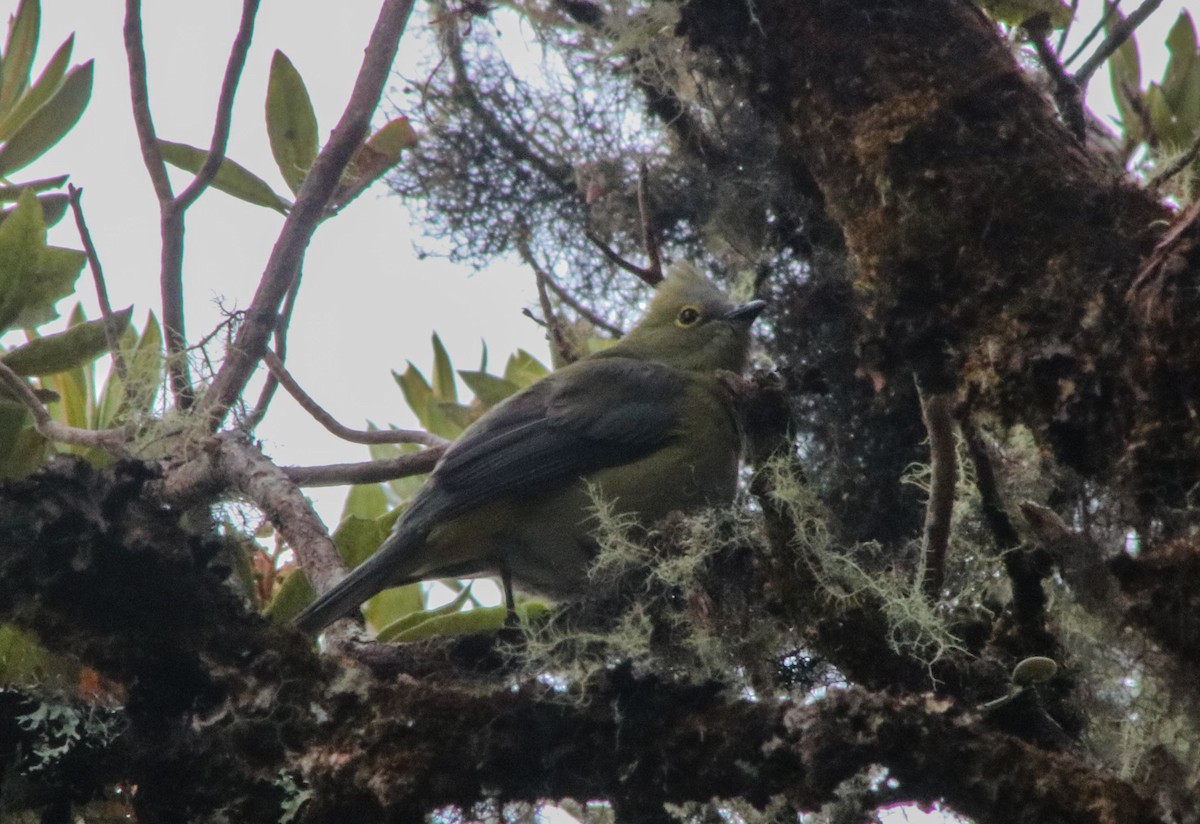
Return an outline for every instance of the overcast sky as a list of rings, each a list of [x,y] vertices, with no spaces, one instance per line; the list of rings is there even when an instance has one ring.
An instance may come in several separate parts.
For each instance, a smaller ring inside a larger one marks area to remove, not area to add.
[[[522,346],[544,360],[549,353],[540,330],[520,312],[537,299],[531,276],[517,266],[497,267],[475,275],[435,258],[416,261],[411,240],[421,231],[380,184],[319,229],[307,256],[303,284],[289,339],[289,366],[302,384],[343,423],[361,428],[369,418],[378,424],[415,425],[390,374],[411,359],[428,374],[431,332],[438,330],[458,368],[477,369],[482,339],[487,339],[493,369],[501,368],[507,354]],[[151,308],[158,314],[158,208],[142,164],[132,123],[121,30],[124,5],[116,0],[43,0],[42,38],[34,73],[72,31],[76,32],[74,62],[96,58],[96,84],[90,106],[75,130],[36,164],[19,172],[18,181],[69,172],[72,182],[84,189],[84,210],[101,257],[113,306],[135,305],[139,329]],[[263,3],[235,109],[229,155],[288,195],[270,154],[263,114],[268,69],[274,49],[283,49],[306,80],[324,141],[341,114],[379,5],[371,2],[268,2]],[[145,3],[145,28],[152,108],[162,138],[206,146],[209,140],[216,96],[242,3],[225,0],[196,4],[151,0]],[[212,190],[188,213],[185,272],[188,334],[195,341],[221,321],[218,301],[228,309],[247,306],[283,219],[280,215]],[[366,449],[331,437],[280,391],[260,434],[270,455],[284,464],[317,464],[367,459]],[[344,491],[312,490],[327,523],[337,517]],[[52,231],[53,243],[79,248],[70,217]],[[92,317],[98,310],[86,271],[78,290]],[[5,17],[15,9],[17,0],[0,0]],[[65,316],[73,303],[63,300],[59,308]],[[415,38],[404,37],[411,57]]]
[[[402,369],[409,358],[425,371],[430,361],[429,336],[437,329],[459,368],[477,368],[481,338],[487,341],[495,369],[519,346],[546,360],[549,354],[541,331],[520,312],[536,302],[531,274],[516,266],[497,266],[476,275],[432,257],[419,262],[412,254],[412,239],[421,235],[399,203],[379,185],[320,228],[308,252],[303,286],[290,334],[289,365],[302,384],[344,424],[415,424],[389,371]],[[151,309],[158,311],[158,212],[133,133],[121,32],[123,4],[117,0],[43,0],[42,34],[35,75],[58,44],[75,31],[74,62],[96,59],[96,85],[90,107],[71,134],[36,164],[18,173],[17,181],[67,172],[85,190],[84,207],[104,265],[113,306],[134,305],[139,329]],[[362,0],[332,4],[324,0],[267,0],[262,5],[235,110],[229,155],[286,193],[270,155],[263,114],[267,73],[273,49],[282,49],[304,77],[315,107],[323,141],[340,115],[379,4]],[[208,143],[217,92],[241,5],[237,0],[210,0],[202,4],[147,0],[144,23],[154,118],[161,137],[201,146]],[[221,321],[219,305],[243,309],[248,303],[283,219],[277,214],[210,190],[189,213],[185,273],[189,338],[194,341]],[[260,432],[269,454],[283,464],[317,464],[365,459],[366,449],[331,437],[281,392]],[[1141,33],[1144,80],[1160,78],[1165,60],[1160,44],[1183,0],[1166,0]],[[312,490],[325,521],[336,519],[344,491]],[[415,17],[401,46],[403,64],[414,66],[420,17]],[[1106,75],[1102,71],[1093,84],[1092,108],[1108,112]],[[52,231],[53,242],[79,247],[69,217]],[[92,317],[97,313],[86,272],[79,292]],[[11,15],[17,0],[0,0],[0,12]],[[393,87],[391,98],[403,104],[406,96]],[[59,309],[66,315],[72,302],[63,300]]]

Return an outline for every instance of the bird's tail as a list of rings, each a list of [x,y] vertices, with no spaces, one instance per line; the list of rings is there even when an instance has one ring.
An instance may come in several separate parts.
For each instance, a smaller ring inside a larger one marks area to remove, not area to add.
[[[424,540],[425,532],[420,530],[404,530],[390,535],[376,553],[354,569],[327,592],[319,597],[295,618],[294,623],[301,631],[311,634],[319,632],[334,621],[345,616],[362,603],[384,589],[408,584],[420,580],[419,576],[406,578],[397,574],[398,561]]]

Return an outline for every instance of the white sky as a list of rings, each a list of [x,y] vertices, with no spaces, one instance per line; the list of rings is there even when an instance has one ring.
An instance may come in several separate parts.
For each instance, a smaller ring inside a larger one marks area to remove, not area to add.
[[[390,374],[411,359],[428,375],[431,333],[438,330],[457,368],[478,369],[482,337],[488,342],[491,369],[500,369],[509,353],[522,346],[545,361],[549,354],[539,327],[519,313],[537,300],[531,276],[517,267],[496,267],[476,275],[437,259],[415,260],[411,240],[419,234],[398,202],[379,184],[319,229],[307,255],[304,279],[289,338],[288,366],[311,394],[344,424],[363,428],[368,418],[381,425],[416,426]],[[113,306],[135,305],[135,322],[141,329],[149,309],[159,313],[157,204],[142,164],[131,119],[122,36],[123,3],[118,0],[43,0],[42,36],[34,74],[69,33],[76,32],[74,63],[96,58],[96,83],[91,104],[76,129],[37,163],[17,173],[18,181],[69,172],[73,183],[84,189],[84,210],[104,267]],[[274,48],[284,50],[306,81],[324,141],[341,113],[377,12],[377,2],[266,2],[261,10],[236,105],[228,154],[290,197],[270,155],[263,114],[268,69]],[[152,108],[159,136],[200,146],[208,145],[216,96],[242,3],[231,0],[193,4],[148,0],[144,15]],[[283,219],[280,215],[212,190],[189,212],[185,272],[188,338],[196,340],[221,321],[218,299],[228,308],[246,308]],[[281,389],[260,432],[269,455],[284,464],[320,464],[367,459],[366,448],[338,440],[315,423]],[[337,518],[345,490],[310,490],[328,526]],[[70,215],[51,231],[52,243],[79,248]],[[91,317],[98,313],[87,270],[78,290]],[[0,0],[5,19],[17,6],[16,0]],[[190,176],[174,175],[177,193]],[[68,300],[58,305],[64,316],[73,304]]]
[[[540,329],[520,312],[536,302],[531,276],[519,266],[495,266],[477,276],[435,258],[417,261],[411,243],[420,233],[396,199],[378,185],[318,230],[307,256],[304,281],[289,338],[289,368],[322,405],[345,424],[415,424],[390,374],[411,359],[425,372],[430,362],[429,335],[438,330],[458,368],[477,368],[481,339],[487,339],[493,370],[519,346],[546,360],[549,354]],[[73,183],[85,189],[84,206],[104,267],[113,306],[134,305],[138,328],[159,304],[157,209],[132,128],[121,30],[124,4],[117,0],[43,0],[42,34],[35,75],[58,44],[75,31],[74,63],[96,58],[96,83],[92,101],[80,124],[39,162],[17,173],[17,181],[69,172]],[[267,72],[273,49],[283,49],[306,80],[324,140],[342,111],[379,3],[318,0],[264,1],[235,108],[229,155],[288,195],[270,156],[263,116]],[[241,6],[237,0],[210,0],[202,4],[147,0],[144,12],[152,107],[160,137],[207,146],[217,92]],[[221,319],[216,300],[233,309],[247,306],[283,218],[212,190],[189,212],[185,270],[188,334],[194,342]],[[283,464],[318,464],[366,459],[366,449],[331,437],[281,391],[259,433],[269,454]],[[1160,77],[1166,60],[1160,45],[1184,0],[1167,0],[1141,31],[1144,81]],[[340,511],[344,490],[310,490],[329,526]],[[70,216],[52,230],[52,243],[79,248]],[[1108,78],[1101,73],[1093,83],[1093,107],[1104,112]],[[78,289],[91,318],[98,314],[86,270]],[[404,62],[412,63],[417,42],[411,29],[400,46]],[[17,0],[0,0],[0,15],[15,11]],[[177,192],[189,176],[176,174]],[[72,301],[62,301],[59,310],[66,315]]]

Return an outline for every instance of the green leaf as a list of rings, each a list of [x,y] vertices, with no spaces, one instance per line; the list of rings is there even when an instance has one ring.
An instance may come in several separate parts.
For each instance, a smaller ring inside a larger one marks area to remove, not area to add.
[[[506,364],[504,378],[510,382],[522,388],[526,388],[549,373],[549,369],[522,348],[516,353],[510,356]]]
[[[341,521],[352,516],[362,518],[375,519],[384,514],[388,507],[386,495],[381,484],[359,484],[351,487],[342,510]]]
[[[52,445],[30,426],[18,431],[11,446],[0,454],[0,477],[17,478],[27,476],[43,464],[52,450]]]
[[[1131,139],[1136,140],[1140,139],[1141,124],[1137,114],[1136,103],[1141,94],[1140,60],[1135,37],[1132,33],[1108,60],[1113,95],[1122,119],[1122,125]],[[1115,27],[1125,20],[1119,11],[1114,10],[1105,20],[1105,33],[1111,35]]]
[[[363,607],[363,613],[371,627],[387,626],[400,618],[424,610],[425,600],[423,589],[418,582],[404,586],[385,589],[368,600]]]
[[[92,89],[94,61],[89,61],[71,70],[53,96],[24,122],[17,127],[0,151],[0,176],[6,176],[34,161],[59,141],[78,121],[89,102]]]
[[[24,182],[20,184],[8,186],[0,186],[0,202],[12,202],[17,201],[23,191],[28,190],[35,192],[42,192],[47,190],[59,188],[69,180],[69,175],[61,175],[56,177]]]
[[[1173,109],[1179,109],[1187,91],[1187,79],[1196,60],[1198,47],[1195,28],[1188,12],[1182,11],[1166,37],[1166,45],[1170,58],[1163,79],[1162,86],[1168,101]]]
[[[59,396],[59,400],[47,406],[51,416],[65,425],[84,429],[88,423],[88,411],[89,399],[85,377],[81,372],[76,369],[57,372],[44,378],[43,383],[52,387]]]
[[[57,224],[65,215],[70,203],[69,195],[55,193],[38,195],[37,200],[42,210],[44,223],[48,227]],[[0,210],[0,222],[7,218],[13,208]]]
[[[415,475],[391,480],[387,482],[387,487],[393,494],[397,502],[408,502],[424,484],[426,475]],[[416,444],[407,443],[403,444],[372,444],[367,447],[372,460],[389,460],[404,454],[411,454],[420,451],[421,447]]]
[[[393,632],[388,628],[388,640],[392,642],[410,642],[435,637],[493,631],[503,628],[507,619],[507,608],[501,606],[479,608],[436,616],[416,624],[405,630]],[[515,610],[519,619],[524,622],[539,620],[549,612],[549,606],[539,601],[530,601],[515,605]]]
[[[1072,14],[1070,6],[1058,0],[988,0],[979,4],[993,20],[1012,26],[1020,26],[1041,14],[1047,14],[1051,28],[1062,29],[1072,20]]]
[[[6,140],[61,88],[71,57],[74,35],[72,34],[57,50],[45,67],[37,80],[0,119],[0,141]]]
[[[460,589],[456,597],[446,604],[440,607],[428,610],[418,608],[398,616],[390,622],[374,623],[381,628],[377,633],[376,640],[383,642],[392,641],[410,631],[415,627],[437,617],[459,612],[470,599],[471,589],[469,585]]]
[[[3,356],[2,361],[19,375],[47,375],[68,370],[93,361],[109,350],[104,320],[87,321],[64,332],[37,338]],[[113,314],[117,324],[122,331],[128,326],[132,311],[131,307]]]
[[[31,418],[25,407],[14,399],[9,398],[6,391],[0,391],[0,477],[8,476],[3,469],[6,457],[15,446],[20,433],[31,425]]]
[[[480,371],[475,372],[460,370],[458,374],[466,385],[480,402],[487,408],[494,406],[508,397],[520,391],[520,387],[511,381]]]
[[[286,577],[273,598],[264,611],[266,615],[281,623],[288,623],[315,599],[315,593],[307,577],[301,569],[297,568]]]
[[[0,68],[0,112],[5,111],[18,99],[28,86],[29,75],[36,50],[40,26],[40,3],[36,0],[22,0],[14,17],[10,18],[8,35]]]
[[[433,390],[420,371],[410,360],[406,370],[402,375],[393,371],[393,376],[402,391],[406,402],[412,412],[417,416],[418,420],[427,431],[431,431],[429,423],[429,412],[434,400]]]
[[[347,566],[352,569],[360,564],[377,550],[387,534],[380,524],[378,518],[365,518],[352,515],[342,520],[334,531],[332,538]]]
[[[236,162],[225,157],[222,162],[212,184],[217,189],[252,204],[267,207],[286,214],[292,203],[276,194],[266,182]],[[159,146],[165,161],[179,168],[194,174],[198,173],[207,155],[207,151],[185,144],[162,140],[158,140]]]
[[[266,102],[267,129],[273,157],[285,181],[294,194],[298,192],[317,156],[318,146],[318,125],[308,92],[300,75],[283,52],[275,50],[271,63]]]
[[[1146,106],[1149,116],[1150,123],[1156,137],[1163,143],[1169,146],[1179,147],[1185,145],[1192,135],[1182,125],[1176,117],[1161,88],[1156,84],[1151,84],[1144,96]]]
[[[439,402],[456,402],[458,398],[454,372],[451,361],[439,336],[435,332],[432,337],[432,345],[434,352],[434,364],[432,374],[432,384],[433,394]]]
[[[145,328],[140,336],[129,329],[122,338],[122,351],[127,363],[129,385],[133,387],[131,392],[126,393],[125,384],[113,369],[110,373],[108,379],[101,393],[93,424],[98,429],[109,428],[120,419],[150,413],[162,381],[164,360],[161,328],[154,314],[150,312]]]
[[[400,117],[390,121],[373,134],[356,152],[347,166],[331,200],[332,208],[339,209],[357,197],[391,168],[400,162],[404,150],[416,146],[418,138],[407,118]]]
[[[54,305],[58,300],[70,294],[86,260],[83,252],[47,246],[45,240],[45,222],[41,207],[32,191],[21,194],[17,206],[0,225],[0,332],[15,325],[32,328],[56,317]]]

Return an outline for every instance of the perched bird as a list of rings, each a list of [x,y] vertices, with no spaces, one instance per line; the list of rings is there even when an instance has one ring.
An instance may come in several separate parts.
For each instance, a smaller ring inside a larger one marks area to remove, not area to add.
[[[614,509],[649,525],[673,511],[729,502],[735,492],[741,445],[731,391],[719,372],[742,372],[747,364],[751,325],[766,303],[756,300],[738,306],[690,266],[676,266],[661,284],[643,319],[616,344],[557,370],[488,411],[452,443],[379,550],[301,613],[295,622],[305,632],[317,632],[381,590],[430,578],[501,574],[521,587],[555,598],[571,598],[586,592],[588,566],[595,554],[593,493],[613,502]]]

